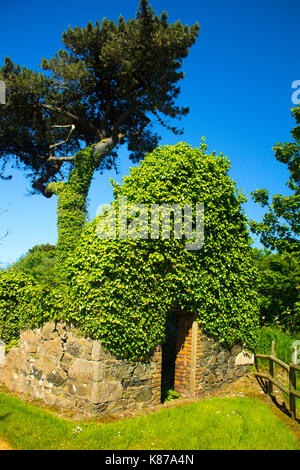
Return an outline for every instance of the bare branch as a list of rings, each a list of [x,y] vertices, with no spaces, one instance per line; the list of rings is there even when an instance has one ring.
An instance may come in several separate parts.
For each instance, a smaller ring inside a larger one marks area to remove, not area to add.
[[[73,124],[69,125],[54,125],[50,127],[57,128],[66,128],[70,127],[71,128],[69,133],[66,139],[55,144],[49,146],[50,150],[52,148],[54,148],[65,143],[69,140],[71,134],[75,128],[75,125]]]
[[[74,114],[66,110],[56,106],[50,105],[43,103],[39,103],[40,106],[49,110],[55,112],[59,113],[77,121],[83,122],[90,127],[93,131],[97,131],[97,130],[94,125],[87,121],[81,117]]]
[[[47,162],[60,162],[58,161],[62,162],[69,161],[74,161],[75,157],[73,156],[60,157],[50,156],[51,157],[47,158]]]
[[[63,109],[55,106],[49,105],[43,103],[39,103],[40,105],[41,106],[52,111],[57,112],[61,114],[63,114],[73,119],[77,120],[81,119],[78,116],[71,113],[70,112]]]
[[[69,140],[71,134],[75,128],[75,127],[74,123],[70,125],[54,125],[51,127],[56,128],[66,128],[70,127],[71,128],[69,133],[65,140],[63,140],[49,146],[50,149],[52,149],[52,154],[47,158],[47,162],[56,162],[73,161],[75,157],[74,156],[56,157],[55,158],[54,151],[55,147],[59,146],[65,143]]]

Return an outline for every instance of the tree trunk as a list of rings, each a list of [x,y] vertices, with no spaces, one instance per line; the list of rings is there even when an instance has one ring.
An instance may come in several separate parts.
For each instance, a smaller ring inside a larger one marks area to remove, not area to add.
[[[73,170],[70,172],[68,182],[49,183],[48,189],[58,197],[57,212],[57,222],[58,232],[57,253],[56,270],[59,282],[67,282],[67,260],[70,254],[75,250],[83,228],[86,219],[87,209],[86,205],[88,193],[94,173],[103,157],[112,147],[111,139],[105,139],[102,145],[92,146],[78,152],[75,156]]]

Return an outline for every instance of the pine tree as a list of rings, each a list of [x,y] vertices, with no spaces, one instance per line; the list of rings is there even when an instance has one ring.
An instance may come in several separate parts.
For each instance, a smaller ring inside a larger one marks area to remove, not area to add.
[[[9,178],[5,172],[7,164],[22,168],[30,179],[33,192],[38,192],[47,197],[58,195],[58,263],[62,262],[75,245],[83,227],[86,215],[86,199],[93,175],[116,166],[118,146],[126,144],[132,161],[136,162],[157,146],[160,137],[151,129],[155,120],[176,134],[181,134],[181,130],[170,124],[170,120],[184,117],[188,112],[188,107],[178,107],[175,103],[180,91],[179,81],[185,76],[181,69],[182,59],[188,56],[189,48],[195,43],[199,30],[199,25],[185,26],[179,21],[168,24],[166,11],[157,17],[147,0],[140,0],[135,19],[125,20],[121,15],[117,24],[104,18],[101,24],[97,21],[94,26],[90,21],[85,28],[75,27],[63,33],[62,40],[64,46],[50,60],[42,59],[42,72],[33,71],[15,64],[7,57],[0,73],[0,78],[6,85],[6,105],[0,105],[0,174],[2,178]]]

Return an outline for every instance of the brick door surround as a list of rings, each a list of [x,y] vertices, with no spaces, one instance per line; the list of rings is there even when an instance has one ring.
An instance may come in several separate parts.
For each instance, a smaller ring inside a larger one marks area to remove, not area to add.
[[[179,332],[177,340],[175,367],[175,371],[174,390],[180,394],[181,396],[194,399],[196,396],[197,365],[198,324],[195,315],[191,313],[181,313],[179,319]]]

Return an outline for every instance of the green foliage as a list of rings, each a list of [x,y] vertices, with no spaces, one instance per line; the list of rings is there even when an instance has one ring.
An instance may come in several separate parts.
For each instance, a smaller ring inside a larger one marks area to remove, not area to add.
[[[297,126],[293,129],[292,134],[295,142],[285,143],[277,143],[274,149],[276,159],[281,162],[287,165],[290,175],[287,185],[293,194],[288,196],[274,195],[271,202],[269,200],[269,193],[266,189],[257,190],[252,193],[254,201],[267,208],[267,211],[263,218],[262,222],[250,221],[251,230],[256,234],[260,236],[261,243],[268,249],[276,250],[280,253],[286,252],[295,253],[299,256],[300,246],[299,236],[300,232],[300,188],[299,184],[300,180],[300,106],[291,110],[296,120]]]
[[[22,273],[30,275],[39,283],[54,287],[56,284],[55,270],[56,252],[56,247],[47,243],[42,245],[37,245],[29,250],[26,254],[20,257],[9,269],[18,273]]]
[[[74,247],[80,235],[86,217],[86,198],[94,172],[113,168],[116,164],[118,145],[127,144],[131,159],[136,162],[158,145],[159,136],[151,131],[150,123],[153,119],[176,134],[183,131],[169,125],[166,120],[176,118],[180,119],[189,112],[187,107],[178,107],[175,103],[180,91],[179,81],[184,77],[181,67],[183,58],[187,57],[190,47],[195,43],[199,30],[198,22],[190,27],[182,25],[180,21],[169,25],[165,11],[158,17],[152,9],[147,0],[140,0],[136,18],[126,21],[121,15],[117,24],[104,18],[100,26],[97,20],[94,27],[91,22],[84,28],[75,27],[64,32],[62,38],[64,49],[60,49],[51,60],[42,59],[42,67],[46,74],[35,72],[15,64],[8,57],[0,71],[0,79],[4,80],[6,85],[7,104],[0,107],[0,156],[3,164],[0,171],[2,178],[7,164],[24,168],[31,181],[32,189],[50,198],[55,193],[58,197],[58,215],[57,274],[61,281],[65,279],[65,260]],[[75,126],[71,133],[64,128],[71,125]],[[57,181],[68,176],[68,183]],[[87,150],[79,151],[84,145]]]
[[[65,308],[65,296],[63,292],[55,289],[50,290],[47,286],[38,284],[32,277],[26,274],[12,271],[0,271],[0,339],[9,346],[15,345],[19,337],[21,330],[29,328],[36,328],[40,326],[44,323],[53,319],[59,320]]]
[[[70,171],[64,164],[64,157],[75,154],[84,145],[88,147],[103,140],[110,139],[110,146],[105,148],[98,169],[112,168],[117,157],[116,145],[126,143],[132,159],[136,161],[143,157],[145,151],[150,151],[156,147],[159,136],[150,130],[149,124],[152,118],[175,133],[181,132],[175,127],[170,127],[165,120],[180,118],[188,113],[188,108],[176,106],[175,102],[180,92],[179,82],[185,76],[181,70],[182,60],[188,56],[189,48],[195,43],[199,30],[199,25],[185,26],[179,21],[169,25],[165,11],[158,17],[146,0],[141,0],[135,18],[125,21],[121,15],[117,24],[104,18],[101,24],[96,21],[94,26],[90,21],[85,28],[69,27],[62,35],[63,47],[50,60],[42,59],[42,72],[38,73],[15,64],[7,57],[0,73],[0,79],[5,81],[6,87],[7,104],[0,107],[0,153],[4,171],[7,161],[19,168],[21,163],[31,181],[33,189],[51,197],[47,183],[54,181]],[[75,124],[75,129],[65,143],[55,148],[55,155],[49,158],[49,146],[59,141],[65,141],[68,133],[65,128],[53,130],[52,125],[66,125]]]
[[[115,201],[111,204],[118,214],[119,197],[126,197],[129,203],[141,203],[149,208],[154,203],[171,205],[203,202],[205,207],[205,243],[203,249],[196,251],[186,250],[186,240],[162,239],[98,239],[97,227],[104,215],[85,226],[78,246],[66,263],[67,283],[70,287],[70,309],[66,318],[81,328],[83,332],[101,340],[104,346],[118,356],[133,359],[145,357],[163,340],[166,317],[171,310],[193,311],[197,315],[199,323],[207,333],[215,337],[226,346],[236,342],[247,343],[250,348],[254,347],[257,324],[257,304],[249,235],[246,226],[246,219],[240,205],[246,200],[236,189],[235,184],[228,175],[230,164],[226,156],[207,153],[207,147],[203,142],[199,148],[193,149],[184,142],[173,146],[159,147],[145,158],[139,166],[131,170],[130,175],[125,177],[122,185],[114,184]]]
[[[165,399],[164,397],[163,401],[171,401],[175,399],[180,398],[180,394],[177,392],[171,389],[167,391],[166,394]]]
[[[286,331],[282,331],[279,327],[269,326],[270,327],[265,326],[259,330],[259,332],[257,340],[256,353],[265,354],[270,354],[272,341],[276,342],[275,343],[275,356],[288,364],[292,361],[291,360],[292,352],[293,352],[292,347],[293,342],[299,340],[300,338],[299,334],[291,334]]]
[[[93,148],[87,148],[77,153],[75,157],[73,170],[70,173],[68,182],[50,183],[51,190],[58,196],[57,215],[58,234],[57,251],[57,274],[61,282],[65,277],[65,261],[70,253],[72,253],[80,236],[86,217],[86,201],[88,192],[95,169],[98,163],[98,159],[93,157]]]
[[[253,253],[254,262],[258,273],[258,291],[259,297],[260,319],[261,325],[269,325],[276,324],[285,330],[289,330],[293,332],[300,332],[300,304],[299,299],[300,277],[300,266],[298,254],[290,253],[279,253],[273,254],[267,251],[262,251],[254,248]]]
[[[152,261],[147,243],[139,242],[132,240],[114,240],[100,241],[96,235],[97,224],[94,222],[86,226],[79,245],[73,256],[68,261],[73,264],[69,267],[68,281],[71,285],[70,302],[71,307],[67,319],[81,328],[84,333],[102,341],[104,347],[122,357],[137,359],[145,357],[160,341],[164,333],[165,314],[169,304],[169,292],[163,266]]]
[[[249,221],[252,232],[260,236],[260,241],[267,249],[276,250],[276,254],[256,252],[254,256],[256,265],[258,269],[259,285],[259,299],[262,324],[278,324],[283,328],[298,332],[300,328],[299,274],[300,232],[300,132],[300,106],[291,110],[296,120],[297,126],[291,131],[295,142],[283,143],[277,143],[274,149],[276,159],[287,165],[290,175],[287,185],[291,192],[289,196],[274,195],[270,202],[268,190],[263,189],[252,192],[254,201],[258,203],[267,210],[261,222]]]
[[[38,286],[32,277],[21,273],[16,273],[12,271],[4,271],[0,273],[0,339],[6,343],[10,343],[13,340],[18,339],[20,330],[24,327],[36,327],[43,321],[45,314],[43,310],[44,305],[45,289]]]

